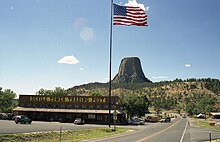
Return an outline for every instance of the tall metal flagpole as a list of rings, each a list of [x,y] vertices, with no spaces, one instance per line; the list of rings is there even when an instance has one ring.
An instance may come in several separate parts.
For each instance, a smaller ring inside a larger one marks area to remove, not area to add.
[[[109,124],[109,129],[111,126],[111,83],[112,83],[111,79],[111,75],[112,61],[112,26],[113,28],[112,24],[113,26],[112,20],[113,22],[113,0],[111,0],[111,8],[110,12],[111,16],[109,17],[111,17],[110,22],[110,49],[109,53],[110,51],[109,56],[110,60],[109,61],[109,114],[108,118]]]

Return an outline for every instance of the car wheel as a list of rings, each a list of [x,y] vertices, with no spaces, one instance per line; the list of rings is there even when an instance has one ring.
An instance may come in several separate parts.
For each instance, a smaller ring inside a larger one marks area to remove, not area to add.
[[[15,121],[16,124],[19,124],[17,123],[19,122]]]

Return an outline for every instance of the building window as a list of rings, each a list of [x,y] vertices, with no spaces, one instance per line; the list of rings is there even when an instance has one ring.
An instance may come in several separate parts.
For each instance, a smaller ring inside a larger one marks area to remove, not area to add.
[[[88,114],[88,119],[95,119],[95,114]]]
[[[108,109],[108,105],[104,105],[104,109]]]
[[[40,107],[36,104],[33,104],[34,109],[35,108],[36,108]]]
[[[97,116],[97,120],[101,121],[102,120],[102,116]]]
[[[101,109],[101,106],[99,105],[97,105],[97,109]]]
[[[62,103],[61,108],[63,108],[64,110],[65,106],[64,103],[63,105]]]
[[[70,119],[72,118],[72,114],[67,114],[67,118]]]
[[[72,105],[69,104],[67,107],[68,109],[72,108]]]
[[[89,109],[93,109],[93,106],[89,106]]]
[[[84,105],[82,105],[82,109],[86,109],[86,106]]]
[[[105,115],[104,117],[104,121],[107,122],[108,120],[108,115]]]

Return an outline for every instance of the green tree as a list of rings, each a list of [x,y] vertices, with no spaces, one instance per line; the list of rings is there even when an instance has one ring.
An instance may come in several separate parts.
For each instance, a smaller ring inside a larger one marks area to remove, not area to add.
[[[145,113],[149,112],[148,110],[149,102],[146,96],[131,95],[127,95],[122,101],[122,102],[121,106],[122,105],[124,109],[127,114],[128,118],[130,118],[134,116],[144,116],[145,114]]]
[[[69,94],[68,91],[60,87],[56,87],[55,90],[48,90],[41,88],[38,92],[37,90],[36,95],[44,95],[59,96],[67,96]]]
[[[58,87],[56,87],[54,91],[53,90],[52,95],[57,96],[67,96],[68,94],[68,90],[67,92],[64,88]]]
[[[188,102],[186,105],[186,112],[190,115],[192,116],[193,115],[198,112],[196,110],[196,108],[195,110],[196,106],[195,103],[191,102]]]
[[[13,101],[13,100],[16,96],[16,95],[12,90],[8,89],[7,89],[3,91],[2,90],[1,86],[0,89],[0,111],[3,112],[11,112],[14,106]]]
[[[96,96],[97,97],[102,96],[101,93],[97,92],[92,92],[91,96]]]
[[[36,92],[36,95],[44,95],[45,93],[45,91],[42,87],[40,90]]]
[[[190,101],[187,101],[186,106],[186,112],[190,115],[196,115],[200,113],[207,114],[212,111],[214,111],[214,108],[213,107],[216,102],[216,98],[214,97],[202,96],[204,97],[194,98]]]
[[[182,103],[178,103],[176,106],[177,113],[180,114],[181,112],[182,109],[183,111],[183,107]]]
[[[215,104],[215,100],[217,99],[210,97],[212,98],[206,97],[201,98],[198,102],[197,107],[197,108],[199,112],[197,113],[202,113],[206,114],[212,111],[213,109],[213,105]]]

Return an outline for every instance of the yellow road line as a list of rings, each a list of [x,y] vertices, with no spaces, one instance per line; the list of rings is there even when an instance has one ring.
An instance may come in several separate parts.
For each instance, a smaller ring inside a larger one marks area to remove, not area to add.
[[[170,126],[158,132],[144,138],[137,141],[135,142],[142,142],[148,139],[161,133],[174,126],[179,122],[180,122],[181,119],[179,120]]]
[[[123,137],[128,135],[132,135],[138,133],[142,131],[145,131],[146,129],[159,127],[160,126],[151,125],[153,126],[149,126],[148,128],[148,126],[145,128],[139,131],[140,130],[135,130],[125,133],[115,135],[110,137],[108,136],[105,137],[92,140],[92,141],[93,142],[97,142],[106,140],[110,140],[116,138]],[[90,142],[91,142],[91,140],[89,140]]]

